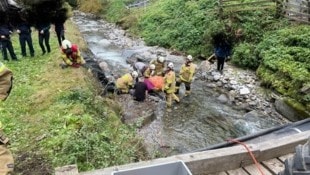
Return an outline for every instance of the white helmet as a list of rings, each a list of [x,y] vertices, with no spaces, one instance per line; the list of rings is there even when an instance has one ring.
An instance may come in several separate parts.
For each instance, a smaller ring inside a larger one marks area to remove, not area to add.
[[[188,55],[187,58],[188,61],[192,61],[193,59],[194,58],[190,55]]]
[[[161,64],[162,63],[165,61],[165,58],[161,56],[159,58],[158,56],[158,60]]]
[[[133,71],[131,74],[133,78],[137,78],[138,76],[138,72],[137,71]]]
[[[68,40],[63,40],[62,43],[62,48],[65,49],[70,49],[72,46],[71,42]]]
[[[168,65],[168,68],[173,69],[174,67],[174,65],[171,61]]]
[[[155,65],[154,64],[150,64],[150,66],[149,66],[151,70],[154,70],[155,69]]]

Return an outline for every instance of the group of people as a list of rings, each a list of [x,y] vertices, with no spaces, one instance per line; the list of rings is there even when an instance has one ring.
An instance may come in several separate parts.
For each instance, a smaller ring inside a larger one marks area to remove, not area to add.
[[[12,33],[13,35],[14,28],[16,31],[19,35],[19,41],[21,49],[21,53],[23,57],[27,57],[26,45],[28,45],[30,57],[34,57],[35,53],[34,46],[33,48],[32,34],[31,36],[32,31],[31,26],[25,19],[21,19],[21,23],[20,21],[15,28],[11,27],[10,25],[4,23],[0,24],[0,44],[2,52],[3,59],[7,61],[9,61],[8,55],[7,53],[8,51],[13,61],[17,61],[18,59],[15,53],[12,43],[11,38]],[[51,23],[47,22],[40,22],[42,23],[38,23],[35,27],[38,32],[38,42],[40,47],[42,51],[42,55],[46,54],[51,52],[51,48],[49,43],[50,37],[50,33]],[[64,33],[65,31],[64,23],[55,23],[54,26],[55,31],[58,41],[60,47],[65,37]]]
[[[181,102],[178,96],[180,87],[183,82],[186,90],[185,96],[189,95],[191,91],[191,84],[193,80],[194,75],[196,71],[196,66],[193,62],[193,57],[190,55],[188,55],[185,60],[184,64],[183,64],[177,77],[174,68],[174,64],[170,61],[167,65],[165,58],[161,56],[151,61],[149,66],[142,62],[137,62],[133,64],[134,72],[128,73],[117,79],[116,84],[116,88],[119,94],[122,93],[131,93],[136,101],[144,101],[148,93],[153,92],[163,91],[165,94],[167,107],[170,108],[172,105],[172,101]],[[133,92],[130,91],[132,88]]]

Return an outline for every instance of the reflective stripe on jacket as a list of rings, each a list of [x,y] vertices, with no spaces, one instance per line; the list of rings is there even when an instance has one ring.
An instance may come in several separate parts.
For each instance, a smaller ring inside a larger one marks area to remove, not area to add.
[[[189,66],[188,66],[185,64],[183,64],[180,70],[180,74],[179,75],[181,80],[187,82],[191,82],[194,74],[195,73],[196,65],[192,63],[191,62]]]

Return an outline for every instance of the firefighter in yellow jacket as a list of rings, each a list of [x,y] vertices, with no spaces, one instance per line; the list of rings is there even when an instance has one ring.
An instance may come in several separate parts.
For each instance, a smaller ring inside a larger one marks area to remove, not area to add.
[[[82,65],[85,64],[85,61],[81,55],[80,51],[77,45],[75,44],[70,44],[72,43],[68,40],[64,40],[62,41],[61,50],[61,58],[63,59],[64,63],[60,65],[62,68],[66,68],[70,66],[71,67],[78,68]]]
[[[0,175],[8,175],[13,172],[14,164],[14,162],[13,157],[11,153],[5,146],[9,143],[9,139],[5,137],[5,136],[2,130],[3,126],[0,120]],[[11,70],[8,69],[4,64],[0,62],[0,103],[6,100],[10,93],[12,86],[13,75]]]
[[[12,87],[13,75],[12,71],[7,68],[4,64],[0,62],[0,100],[2,101],[6,100],[6,99],[9,95],[11,91]]]
[[[150,64],[146,69],[143,74],[144,78],[148,78],[155,75],[155,65],[154,64]]]
[[[180,85],[183,83],[185,84],[185,90],[186,88],[185,96],[186,96],[190,94],[191,87],[191,83],[197,67],[193,62],[192,64],[193,58],[191,55],[188,55],[186,59],[184,64],[182,65],[180,70],[179,77],[177,80],[176,85],[176,92],[174,93],[178,94],[179,92]]]
[[[176,101],[176,102],[180,102],[179,98],[175,95],[175,80],[174,64],[171,62],[170,62],[167,67],[167,69],[165,73],[164,80],[164,91],[166,95],[166,100],[167,106],[169,109],[172,105],[172,99]]]
[[[138,76],[138,75],[137,71],[133,71],[132,73],[128,73],[117,79],[116,83],[116,87],[118,91],[118,93],[129,93],[129,89],[133,88],[135,81]]]
[[[164,71],[165,67],[165,58],[161,56],[158,57],[158,58],[151,61],[150,64],[154,64],[155,66],[154,75],[161,76],[163,76]]]

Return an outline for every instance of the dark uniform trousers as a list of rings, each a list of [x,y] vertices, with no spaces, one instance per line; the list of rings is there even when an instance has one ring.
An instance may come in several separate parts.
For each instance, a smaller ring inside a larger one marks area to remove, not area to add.
[[[1,40],[2,51],[3,59],[6,60],[10,60],[8,59],[7,50],[8,50],[12,59],[13,60],[17,60],[17,58],[13,48],[12,43],[10,39],[1,39],[0,42]]]
[[[47,48],[47,52],[51,52],[51,51],[49,43],[50,33],[49,31],[44,31],[44,32],[42,35],[39,31],[39,44],[42,50],[43,54],[47,53],[46,52],[46,50]],[[45,45],[44,47],[43,40],[45,44]],[[46,45],[46,49],[45,48]]]
[[[34,50],[32,41],[31,34],[20,34],[19,39],[20,44],[21,46],[22,56],[27,56],[26,51],[26,43],[27,43],[29,48],[30,54],[33,58],[34,54]]]

